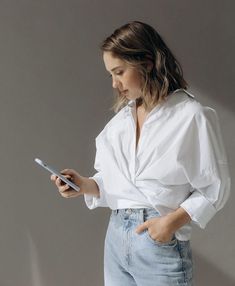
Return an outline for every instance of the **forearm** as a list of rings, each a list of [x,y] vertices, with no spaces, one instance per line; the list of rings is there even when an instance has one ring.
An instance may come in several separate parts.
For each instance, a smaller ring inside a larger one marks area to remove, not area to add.
[[[191,218],[187,212],[181,207],[175,211],[171,213],[169,213],[166,217],[168,225],[172,232],[174,232],[184,225],[190,222],[191,220]]]
[[[99,198],[100,197],[100,193],[99,188],[96,182],[95,181],[95,180],[89,178],[85,178],[84,185],[84,191],[85,189],[84,193],[87,194],[92,195]]]

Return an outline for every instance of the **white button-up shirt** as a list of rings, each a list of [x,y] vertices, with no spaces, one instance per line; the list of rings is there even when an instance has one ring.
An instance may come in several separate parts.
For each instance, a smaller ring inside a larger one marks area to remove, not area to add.
[[[226,154],[222,138],[219,120],[215,110],[207,106],[203,106],[189,93],[182,88],[167,96],[167,100],[153,108],[147,116],[142,127],[138,145],[136,150],[136,127],[137,123],[136,108],[136,101],[132,100],[116,114],[111,119],[96,138],[96,154],[94,167],[98,172],[92,177],[100,188],[100,198],[85,194],[84,198],[88,208],[93,209],[97,207],[108,207],[112,209],[135,208],[155,208],[161,215],[165,215],[181,207],[190,215],[192,221],[178,229],[175,234],[178,239],[183,240],[190,239],[192,223],[196,223],[203,229],[217,211],[223,207],[229,196],[230,190],[230,178]]]

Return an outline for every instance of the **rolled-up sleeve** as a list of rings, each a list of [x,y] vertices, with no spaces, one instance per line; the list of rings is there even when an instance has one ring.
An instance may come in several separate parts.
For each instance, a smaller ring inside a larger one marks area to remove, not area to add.
[[[192,193],[180,206],[189,214],[193,222],[200,226],[201,228],[205,228],[207,224],[218,211],[223,208],[228,199],[230,192],[231,181],[226,153],[224,147],[220,125],[217,113],[214,109],[207,107],[202,107],[194,116],[192,122],[182,145],[182,147],[178,157],[180,165],[182,166],[184,173],[192,187]]]
[[[96,183],[98,185],[99,191],[99,197],[87,194],[84,194],[84,199],[86,204],[89,209],[93,209],[99,207],[108,207],[108,205],[105,198],[105,193],[103,181],[102,176],[100,157],[100,153],[101,151],[98,147],[97,142],[97,138],[96,141],[96,153],[94,167],[96,169],[97,173],[96,173],[91,177],[89,177],[89,179],[93,179]]]

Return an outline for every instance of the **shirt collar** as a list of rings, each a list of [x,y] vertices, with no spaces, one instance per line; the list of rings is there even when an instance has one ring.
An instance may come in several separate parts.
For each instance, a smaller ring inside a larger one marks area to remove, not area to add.
[[[136,99],[132,100],[129,100],[127,104],[126,115],[131,115],[131,112],[133,116],[135,116],[136,108]],[[150,112],[147,116],[147,118],[148,118],[157,112],[157,117],[161,115],[162,112],[161,111],[162,107],[165,106],[164,103],[163,103],[156,105]],[[178,89],[169,94],[168,95],[166,99],[167,102],[171,95],[179,91],[183,91],[191,97],[194,98],[194,95],[193,95],[184,89],[183,88],[179,88],[181,89]],[[152,120],[152,119],[150,120],[151,122]],[[149,120],[147,121],[149,122]]]
[[[190,97],[195,98],[193,94],[192,94],[186,90],[182,88],[180,88],[176,90],[169,94],[167,97],[170,96],[170,95],[175,93],[179,91],[183,91],[190,96]],[[132,100],[129,100],[128,105],[127,103],[128,107],[132,108],[136,106],[136,99]],[[153,109],[155,109],[154,107]]]
[[[128,101],[126,112],[126,116],[130,116],[132,113],[132,115],[135,119],[136,115],[136,99],[134,100],[129,100],[129,103]],[[147,115],[146,121],[151,115],[151,118],[153,114],[157,112],[156,111],[160,110],[163,105],[164,104],[159,104],[155,106]]]
[[[136,103],[136,100],[129,100],[128,104],[126,104],[130,107],[134,107]]]

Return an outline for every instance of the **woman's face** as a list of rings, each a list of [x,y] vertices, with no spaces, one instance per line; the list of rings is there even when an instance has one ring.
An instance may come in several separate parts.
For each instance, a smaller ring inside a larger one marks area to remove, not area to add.
[[[138,98],[142,95],[141,88],[141,77],[137,70],[129,65],[119,58],[112,56],[114,55],[110,52],[104,52],[103,54],[103,58],[106,70],[111,74],[112,78],[112,85],[114,89],[118,89],[120,93],[121,93],[129,99],[132,100]]]

